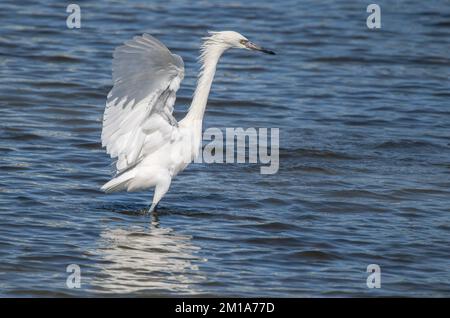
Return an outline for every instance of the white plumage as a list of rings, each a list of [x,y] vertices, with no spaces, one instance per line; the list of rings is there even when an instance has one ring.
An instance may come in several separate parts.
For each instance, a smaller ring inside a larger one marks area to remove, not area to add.
[[[154,209],[169,188],[172,178],[181,171],[197,156],[201,142],[202,122],[208,96],[218,61],[223,52],[232,47],[257,50],[273,54],[273,52],[260,48],[238,33],[231,31],[211,32],[202,46],[201,58],[202,66],[197,86],[191,106],[186,116],[178,123],[172,114],[177,91],[184,76],[184,64],[182,58],[170,52],[166,46],[148,34],[137,36],[116,49],[113,56],[113,76],[114,86],[108,95],[103,119],[102,144],[112,158],[116,158],[116,176],[101,187],[105,192],[122,191],[136,191],[156,187],[150,211]]]

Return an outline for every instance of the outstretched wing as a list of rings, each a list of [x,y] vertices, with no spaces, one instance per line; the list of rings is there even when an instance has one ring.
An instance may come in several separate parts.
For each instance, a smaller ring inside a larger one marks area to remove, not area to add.
[[[108,95],[103,119],[102,140],[102,146],[106,148],[112,158],[117,158],[116,168],[118,174],[135,165],[144,157],[157,149],[170,139],[171,135],[178,125],[172,114],[177,91],[184,76],[184,62],[178,55],[172,54],[166,46],[150,35],[145,34],[136,37],[115,49],[113,56],[113,77],[114,85]]]

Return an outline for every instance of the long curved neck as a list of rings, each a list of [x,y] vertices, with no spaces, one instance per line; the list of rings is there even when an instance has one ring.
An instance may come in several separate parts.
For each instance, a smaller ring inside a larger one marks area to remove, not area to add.
[[[217,64],[222,54],[225,50],[224,46],[216,45],[205,45],[202,52],[200,58],[202,62],[202,66],[200,72],[196,89],[194,93],[193,99],[187,115],[186,114],[186,119],[202,122],[207,103],[208,98],[212,83],[215,73]]]

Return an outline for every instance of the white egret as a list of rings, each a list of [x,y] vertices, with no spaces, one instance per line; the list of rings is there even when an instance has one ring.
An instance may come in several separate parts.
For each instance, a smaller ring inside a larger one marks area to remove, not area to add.
[[[113,77],[114,85],[108,95],[103,119],[102,144],[113,159],[117,157],[115,177],[101,187],[105,192],[142,190],[154,187],[154,196],[148,212],[152,212],[168,190],[172,179],[190,163],[198,154],[201,141],[203,119],[208,97],[218,61],[222,54],[230,48],[238,48],[264,52],[270,54],[274,53],[256,45],[239,33],[232,31],[210,32],[202,45],[200,59],[202,63],[197,85],[189,111],[179,123],[172,115],[177,90],[184,76],[184,62],[178,55],[172,54],[166,46],[148,34],[137,36],[116,49],[113,56]]]

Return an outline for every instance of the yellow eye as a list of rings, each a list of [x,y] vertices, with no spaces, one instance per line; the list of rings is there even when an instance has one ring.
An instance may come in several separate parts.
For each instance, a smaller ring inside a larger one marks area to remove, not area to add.
[[[240,40],[240,43],[244,45],[249,41],[247,40],[244,39]]]

